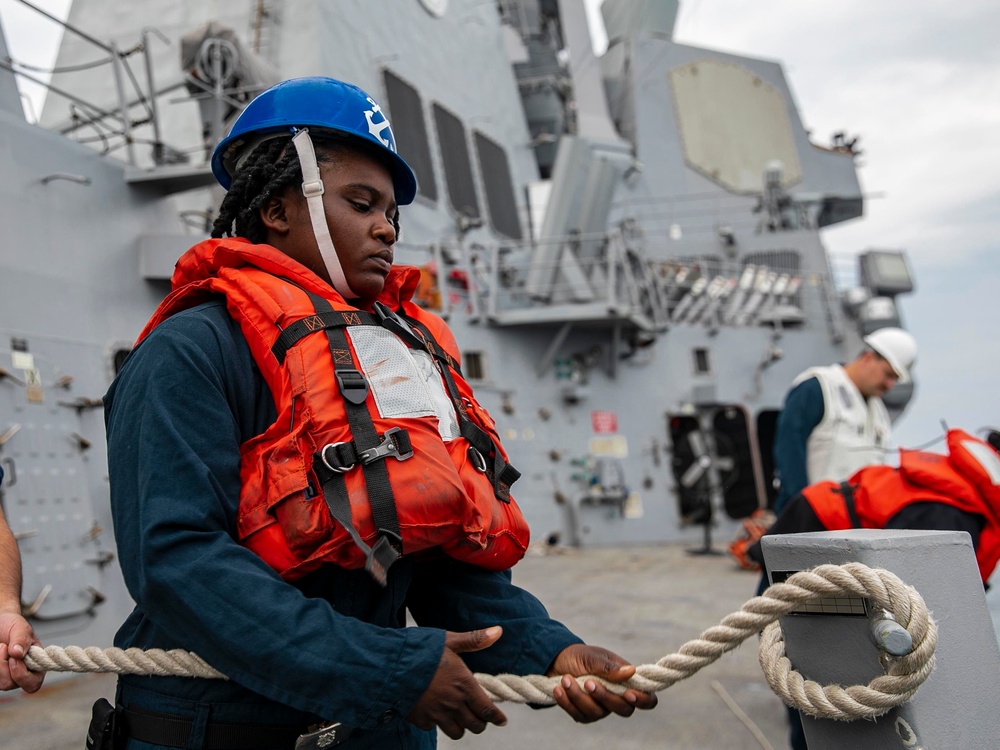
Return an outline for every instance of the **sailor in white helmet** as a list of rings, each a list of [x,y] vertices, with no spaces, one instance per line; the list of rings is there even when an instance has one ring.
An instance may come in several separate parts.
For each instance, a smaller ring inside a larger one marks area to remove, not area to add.
[[[864,338],[865,349],[850,363],[810,368],[796,377],[778,420],[774,448],[775,466],[781,483],[775,509],[779,514],[785,505],[808,485],[825,480],[843,481],[863,466],[882,462],[891,438],[891,422],[881,397],[898,383],[908,382],[917,354],[916,342],[910,333],[899,328],[887,327],[875,331]]]

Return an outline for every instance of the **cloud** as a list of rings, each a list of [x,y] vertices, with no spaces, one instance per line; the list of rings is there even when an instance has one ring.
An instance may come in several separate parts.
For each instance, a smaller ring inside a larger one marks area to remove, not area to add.
[[[995,261],[1000,248],[997,242],[990,252],[979,254],[968,263],[941,266],[928,273],[917,264],[915,271],[922,279],[914,296],[903,300],[902,307],[906,321],[917,337],[920,353],[915,371],[917,391],[914,407],[908,411],[896,426],[895,439],[901,445],[916,445],[931,439],[941,430],[940,421],[971,431],[987,426],[1000,427],[1000,357],[994,332],[996,322],[1000,317],[1000,269]]]

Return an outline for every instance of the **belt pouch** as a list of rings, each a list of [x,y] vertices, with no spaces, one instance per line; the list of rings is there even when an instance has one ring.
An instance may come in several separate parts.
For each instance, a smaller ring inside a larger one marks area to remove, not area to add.
[[[106,698],[100,698],[94,704],[92,710],[92,719],[87,731],[86,744],[86,750],[116,750],[117,726],[115,709]]]

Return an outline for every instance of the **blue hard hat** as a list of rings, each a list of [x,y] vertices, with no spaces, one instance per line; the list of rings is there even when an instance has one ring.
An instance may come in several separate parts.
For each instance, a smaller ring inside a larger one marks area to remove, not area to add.
[[[416,193],[416,180],[413,172],[403,158],[398,155],[392,130],[384,113],[374,99],[359,87],[332,78],[316,76],[286,80],[264,91],[249,103],[234,123],[228,135],[216,147],[211,160],[212,171],[219,183],[229,190],[240,157],[251,150],[268,136],[291,135],[299,128],[309,128],[311,132],[328,131],[358,139],[373,146],[385,157],[392,176],[397,204],[404,205],[412,202]]]

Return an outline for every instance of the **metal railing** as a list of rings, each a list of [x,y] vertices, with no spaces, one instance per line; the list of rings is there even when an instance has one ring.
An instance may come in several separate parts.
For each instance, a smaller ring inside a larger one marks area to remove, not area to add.
[[[722,326],[792,328],[829,324],[832,286],[827,275],[802,272],[795,252],[755,253],[739,260],[708,256],[649,257],[643,250],[641,240],[622,228],[606,234],[580,235],[526,243],[425,245],[400,254],[399,261],[423,266],[432,293],[424,302],[447,315],[464,314],[495,323],[623,322],[656,332],[677,324],[700,325],[714,329]],[[585,256],[577,252],[581,245],[596,246],[600,249]],[[551,280],[543,288],[528,283],[533,276]]]

